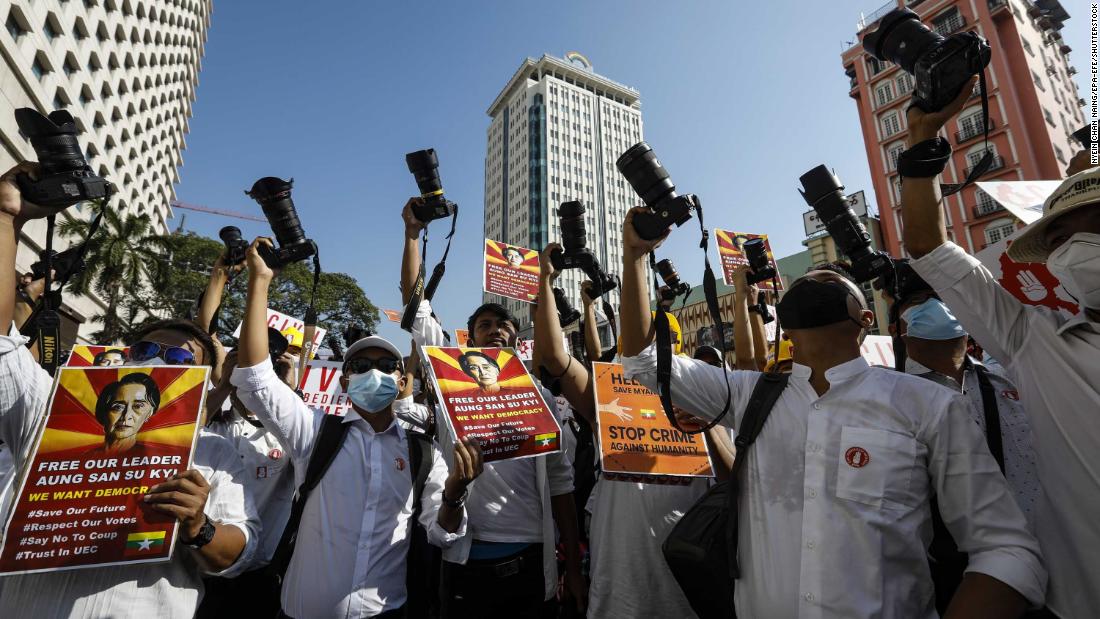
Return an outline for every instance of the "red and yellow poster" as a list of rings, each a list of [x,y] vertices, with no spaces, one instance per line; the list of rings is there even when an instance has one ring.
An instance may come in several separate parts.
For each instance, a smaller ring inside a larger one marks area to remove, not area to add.
[[[667,420],[658,395],[639,383],[625,377],[622,364],[595,362],[593,366],[594,370],[602,470],[608,474],[690,477],[714,477],[709,453],[703,434],[689,434],[676,429]]]
[[[128,347],[92,345],[75,345],[72,350],[65,365],[71,367],[117,367],[125,364],[129,358]]]
[[[439,401],[443,407],[452,437],[465,438],[472,435],[480,440],[485,462],[489,462],[542,455],[560,450],[561,428],[515,351],[510,348],[423,347],[421,357],[430,360],[428,365]]]
[[[22,573],[169,560],[179,523],[172,516],[148,507],[142,500],[149,488],[190,467],[204,402],[209,368],[188,366],[157,366],[60,368],[45,422],[29,461],[0,545],[0,573]]]
[[[777,266],[767,235],[726,231],[719,229],[715,229],[715,236],[717,240],[718,248],[723,270],[725,283],[732,286],[734,268],[739,265],[748,265],[748,260],[742,250],[742,246],[745,241],[757,238],[763,239],[771,265],[778,272]],[[770,280],[757,284],[763,289],[774,290]],[[778,277],[779,285],[778,289],[783,289],[782,279]]]
[[[340,384],[340,378],[342,374],[342,363],[333,361],[320,361],[314,360],[307,365],[302,381],[303,399],[308,406],[322,410],[327,414],[343,415],[350,410],[351,404],[348,396]]]
[[[539,255],[537,251],[485,239],[483,288],[486,292],[526,302],[533,303],[537,297],[540,268],[539,263]]]

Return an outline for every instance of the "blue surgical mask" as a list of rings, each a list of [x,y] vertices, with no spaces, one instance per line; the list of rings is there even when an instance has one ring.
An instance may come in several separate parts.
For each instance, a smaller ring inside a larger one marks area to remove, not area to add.
[[[399,392],[396,380],[392,375],[384,373],[376,369],[372,369],[365,373],[351,376],[347,390],[349,397],[356,406],[370,413],[380,412],[388,407],[396,398]]]
[[[966,332],[955,317],[943,302],[935,298],[930,298],[920,304],[910,307],[901,314],[907,325],[907,336],[930,340],[943,341],[968,336]]]

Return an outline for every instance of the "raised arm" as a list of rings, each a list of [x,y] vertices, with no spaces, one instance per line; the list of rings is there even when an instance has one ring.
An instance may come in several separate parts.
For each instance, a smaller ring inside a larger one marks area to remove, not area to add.
[[[624,358],[638,355],[653,339],[653,334],[649,301],[648,283],[646,279],[646,258],[667,237],[667,233],[659,239],[652,241],[643,240],[637,234],[633,226],[634,213],[646,211],[645,207],[635,207],[626,214],[623,225],[623,271],[621,295],[620,320],[621,354]]]
[[[421,198],[414,197],[409,199],[402,211],[405,233],[401,269],[401,282],[402,304],[405,305],[409,302],[412,292],[421,269],[422,261],[418,244],[421,231],[425,228],[425,224],[419,221],[415,216],[412,210],[413,205],[421,201]]]
[[[594,425],[595,409],[592,381],[586,365],[575,359],[564,347],[562,341],[562,332],[558,318],[558,312],[552,289],[553,281],[560,275],[554,268],[550,259],[551,252],[561,247],[556,243],[551,243],[545,248],[540,257],[540,271],[538,301],[536,308],[534,328],[534,348],[539,354],[540,362],[552,376],[559,377],[562,393],[569,402],[589,423]]]
[[[596,314],[596,302],[586,294],[585,289],[593,284],[586,280],[582,285],[583,321],[585,349],[586,356],[590,362],[595,362],[601,360],[603,351],[600,340]]]
[[[754,354],[755,344],[750,324],[750,315],[748,309],[750,301],[751,290],[747,281],[748,265],[738,265],[734,271],[733,313],[735,368],[745,370],[758,370]]]
[[[203,294],[198,313],[197,321],[200,326],[206,329],[212,335],[216,334],[216,327],[213,320],[223,298],[225,288],[232,276],[244,269],[244,263],[228,266],[224,263],[226,256],[224,252],[216,260],[212,268],[210,278]]]

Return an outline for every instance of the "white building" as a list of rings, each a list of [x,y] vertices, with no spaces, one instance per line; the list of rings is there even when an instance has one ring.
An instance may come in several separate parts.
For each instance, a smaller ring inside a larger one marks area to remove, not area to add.
[[[485,238],[541,250],[548,242],[561,242],[557,207],[563,202],[578,200],[585,204],[587,243],[607,273],[622,274],[621,229],[626,210],[640,201],[614,165],[620,154],[643,139],[639,92],[594,73],[588,60],[576,52],[568,53],[565,60],[546,55],[537,60],[526,58],[487,111],[492,120],[487,132],[487,152],[485,162]],[[567,270],[558,281],[575,307],[581,310],[580,285],[586,278],[578,269]],[[530,324],[529,304],[511,300],[503,300],[522,322]],[[608,296],[617,313],[619,306],[619,289]],[[485,294],[485,301],[502,301],[497,295]]]
[[[6,20],[0,39],[0,169],[6,170],[19,161],[36,159],[29,141],[18,132],[13,110],[27,106],[46,114],[61,107],[70,111],[83,131],[79,138],[91,168],[118,187],[108,207],[148,214],[159,232],[168,232],[166,222],[171,216],[169,202],[175,198],[173,184],[179,181],[178,173],[212,9],[212,0],[6,0],[0,3],[0,19]],[[77,324],[106,310],[100,299],[66,295],[63,316],[63,342],[71,342]],[[36,260],[45,238],[45,222],[37,221],[24,227],[16,264],[24,272]],[[65,211],[68,216],[88,217],[88,210],[78,206]],[[79,332],[86,336],[98,327],[85,321]],[[54,248],[64,249],[71,241],[61,240]]]

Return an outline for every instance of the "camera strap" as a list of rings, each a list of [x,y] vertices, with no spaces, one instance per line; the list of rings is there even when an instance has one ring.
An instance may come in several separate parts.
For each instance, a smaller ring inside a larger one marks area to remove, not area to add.
[[[313,341],[317,323],[317,315],[315,307],[315,299],[322,271],[319,259],[319,251],[315,251],[313,258],[313,279],[310,296],[310,301],[305,314],[304,321],[303,339],[300,353],[296,383],[299,389],[303,389],[306,373],[305,369],[314,352]]]
[[[446,262],[454,235],[456,230],[458,207],[456,204],[452,214],[450,231],[446,237],[447,243],[440,261],[433,269],[433,274],[425,286],[425,277],[426,271],[424,265],[427,259],[428,234],[427,227],[425,227],[421,253],[422,259],[421,267],[411,293],[409,301],[404,310],[400,324],[401,329],[411,332],[413,323],[420,304],[424,300],[431,301],[446,269]]]
[[[989,118],[989,105],[985,72],[984,68],[979,74],[979,84],[984,138],[983,143],[985,151],[978,163],[971,167],[970,171],[962,183],[946,184],[941,184],[941,195],[945,197],[955,194],[976,181],[986,173],[993,164],[993,153],[989,148],[989,135],[990,131]],[[950,148],[948,148],[948,156],[950,153]]]

